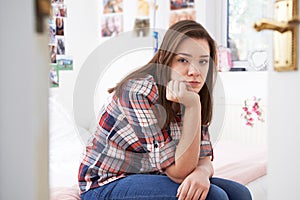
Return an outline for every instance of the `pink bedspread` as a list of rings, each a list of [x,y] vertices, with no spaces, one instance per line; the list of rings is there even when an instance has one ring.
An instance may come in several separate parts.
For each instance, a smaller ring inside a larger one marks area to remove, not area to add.
[[[59,187],[51,188],[50,191],[50,200],[78,200],[82,199],[80,198],[78,185],[74,185],[73,187]]]
[[[243,145],[228,141],[219,141],[214,147],[214,159],[213,163],[215,171],[214,176],[228,179],[236,181],[242,184],[246,184],[262,176],[266,175],[267,171],[267,155],[265,147],[257,146]]]

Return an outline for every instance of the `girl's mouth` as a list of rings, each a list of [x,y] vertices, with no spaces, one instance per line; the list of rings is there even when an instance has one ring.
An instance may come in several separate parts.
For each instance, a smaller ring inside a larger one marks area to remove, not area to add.
[[[198,81],[189,81],[187,82],[192,88],[196,88],[199,87],[201,83]]]

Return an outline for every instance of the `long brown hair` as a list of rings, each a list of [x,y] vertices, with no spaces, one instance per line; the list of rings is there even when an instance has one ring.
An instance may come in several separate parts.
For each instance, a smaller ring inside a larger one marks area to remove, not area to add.
[[[126,76],[122,81],[118,83],[115,87],[108,90],[109,93],[115,91],[118,96],[122,90],[122,89],[129,80],[143,77],[148,74],[153,76],[157,84],[159,96],[158,103],[164,107],[167,113],[167,117],[165,126],[169,126],[170,122],[175,120],[175,113],[172,108],[172,102],[166,99],[166,85],[171,79],[171,73],[170,66],[175,54],[176,50],[183,40],[187,38],[204,39],[207,41],[210,49],[210,57],[209,68],[205,84],[204,85],[198,94],[200,95],[202,109],[201,110],[202,125],[209,125],[212,119],[213,105],[213,98],[212,98],[214,82],[217,71],[215,64],[217,61],[217,57],[215,41],[211,37],[202,25],[192,20],[183,20],[172,25],[166,32],[163,40],[158,50],[151,60],[145,65]]]

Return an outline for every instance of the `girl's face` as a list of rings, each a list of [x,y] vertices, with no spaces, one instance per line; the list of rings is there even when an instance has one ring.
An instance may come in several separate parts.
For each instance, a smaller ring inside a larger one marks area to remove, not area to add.
[[[175,53],[176,54],[173,59],[171,63],[171,70],[172,68],[171,77],[172,80],[179,80],[185,82],[187,86],[187,89],[196,93],[199,93],[205,82],[207,75],[209,67],[210,55],[210,49],[207,40],[203,39],[188,38],[183,40],[179,46]]]

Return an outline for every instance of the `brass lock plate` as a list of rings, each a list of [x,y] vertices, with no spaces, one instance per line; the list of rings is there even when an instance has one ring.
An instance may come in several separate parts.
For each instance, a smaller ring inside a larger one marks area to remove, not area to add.
[[[273,36],[274,40],[273,46],[274,52],[273,50],[274,62],[274,70],[279,71],[284,71],[297,70],[298,62],[298,26],[293,26],[288,30],[282,33],[275,31]],[[275,3],[274,20],[280,23],[284,24],[288,24],[290,20],[298,18],[298,0],[277,0]]]

